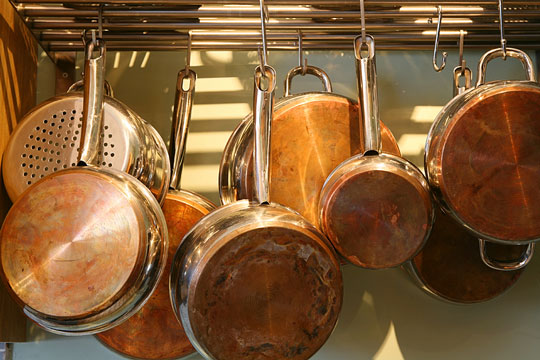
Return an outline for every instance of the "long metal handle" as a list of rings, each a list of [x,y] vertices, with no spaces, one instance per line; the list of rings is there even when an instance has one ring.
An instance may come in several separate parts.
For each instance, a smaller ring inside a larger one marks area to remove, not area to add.
[[[276,71],[270,66],[266,65],[263,71],[259,65],[255,70],[254,83],[253,115],[254,121],[254,159],[254,170],[255,192],[256,200],[261,204],[269,202],[269,173],[270,151],[270,137],[272,116],[274,101],[274,92],[276,84]]]
[[[365,43],[363,45],[361,36],[356,37],[354,43],[354,49],[357,66],[357,82],[358,86],[360,113],[361,129],[363,129],[364,143],[364,154],[371,152],[375,152],[379,153],[381,150],[381,140],[378,103],[378,96],[376,78],[375,55],[375,46],[373,37],[367,34]],[[365,45],[367,47],[365,52],[361,49]]]
[[[528,80],[532,81],[536,81],[536,77],[533,63],[530,57],[523,51],[518,49],[512,48],[506,48],[506,52],[501,48],[497,48],[489,51],[484,54],[479,61],[478,66],[478,79],[476,85],[477,86],[483,85],[485,82],[487,67],[488,63],[493,59],[501,57],[507,56],[519,59],[527,73]]]
[[[480,251],[481,258],[485,265],[495,270],[504,271],[512,271],[521,269],[525,267],[531,260],[534,253],[535,243],[529,243],[527,248],[518,259],[507,261],[501,261],[493,259],[487,254],[486,241],[482,239],[479,239],[479,243]]]
[[[175,99],[170,140],[169,154],[171,163],[171,175],[170,188],[177,190],[180,188],[181,177],[186,150],[186,145],[190,119],[191,119],[192,105],[196,79],[196,73],[190,69],[183,69],[178,74],[177,79]],[[189,86],[186,91],[183,86],[185,78],[189,80]]]
[[[88,164],[99,165],[100,141],[100,137],[102,133],[103,121],[104,75],[105,45],[101,38],[95,41],[90,41],[86,44],[85,55],[84,88],[83,109],[81,135],[81,142],[78,161],[78,165],[83,166]],[[99,55],[94,58],[94,51],[99,50]]]
[[[290,70],[287,74],[284,83],[284,97],[290,96],[291,92],[290,92],[292,80],[295,76],[300,75],[309,74],[314,76],[321,80],[323,84],[323,91],[328,92],[332,92],[332,86],[331,81],[327,73],[323,70],[314,66],[308,65],[304,67],[298,66]]]

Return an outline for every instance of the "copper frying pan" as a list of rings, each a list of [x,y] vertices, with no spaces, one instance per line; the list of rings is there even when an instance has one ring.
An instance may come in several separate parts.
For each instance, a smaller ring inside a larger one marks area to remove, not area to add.
[[[428,180],[443,209],[478,238],[508,244],[527,244],[540,239],[540,208],[536,205],[540,199],[538,184],[540,180],[540,127],[537,119],[540,108],[540,86],[536,81],[532,62],[526,53],[518,49],[506,48],[506,55],[520,60],[528,74],[528,81],[496,81],[485,84],[485,77],[488,61],[504,55],[502,49],[495,49],[486,53],[479,61],[476,87],[456,97],[441,110],[430,130],[426,145],[425,166]],[[518,263],[524,263],[529,260],[524,258]],[[532,250],[525,253],[532,254]]]
[[[324,92],[313,92],[291,95],[290,91],[292,79],[303,71],[301,67],[293,68],[286,76],[284,97],[276,103],[272,120],[272,132],[270,174],[270,199],[296,210],[315,226],[319,227],[318,205],[320,190],[331,171],[343,161],[355,154],[362,152],[363,146],[362,131],[359,127],[358,116],[358,105],[346,97],[333,93],[330,80],[324,70],[309,65],[306,72],[321,79],[324,86]],[[254,199],[254,191],[252,157],[253,145],[253,118],[249,115],[240,123],[231,136],[225,148],[220,167],[220,194],[222,203],[227,204],[240,199]],[[386,126],[381,121],[382,146],[384,151],[396,155],[400,154],[396,141]]]
[[[288,208],[268,201],[268,170],[270,131],[275,75],[273,67],[256,68],[254,89],[255,147],[253,152],[256,178],[256,201],[241,200],[221,207],[204,217],[188,232],[177,251],[172,265],[170,283],[173,306],[192,344],[207,359],[229,360],[234,359],[308,359],[323,345],[335,326],[342,304],[342,280],[338,260],[323,234],[300,215]],[[264,77],[269,85],[263,88]]]
[[[169,296],[169,275],[172,259],[183,237],[198,220],[216,207],[208,200],[197,194],[184,190],[180,190],[180,179],[182,170],[196,78],[196,74],[193,70],[183,69],[178,74],[169,153],[171,161],[172,175],[169,191],[163,204],[163,211],[167,224],[169,235],[169,243],[168,260],[164,274],[161,279],[156,290],[141,310],[125,322],[118,326],[97,335],[100,341],[117,352],[137,359],[175,359],[195,352],[172,308]],[[190,81],[188,88],[184,91],[184,80]]]
[[[100,138],[102,126],[104,44],[100,40],[87,43],[85,70],[84,111],[78,167],[58,171],[43,178],[28,188],[13,205],[6,217],[0,233],[0,250],[2,277],[14,297],[24,308],[25,314],[48,331],[68,335],[82,335],[103,331],[126,320],[142,306],[156,287],[166,261],[168,241],[165,221],[158,202],[149,190],[135,178],[119,170],[98,167]],[[96,57],[92,52],[97,47],[101,53]]]
[[[343,162],[330,174],[321,191],[319,209],[321,227],[340,255],[355,265],[372,269],[378,269],[398,266],[411,258],[421,249],[429,234],[434,218],[434,212],[428,185],[421,172],[411,163],[397,156],[381,152],[381,138],[379,126],[378,103],[376,81],[374,40],[369,35],[366,39],[368,54],[364,56],[360,53],[361,37],[355,38],[355,53],[357,60],[357,74],[362,114],[361,119],[364,130],[364,153],[353,157]]]

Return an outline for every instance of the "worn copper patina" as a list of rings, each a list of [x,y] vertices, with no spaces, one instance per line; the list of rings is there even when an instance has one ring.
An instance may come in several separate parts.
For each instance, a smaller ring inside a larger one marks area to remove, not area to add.
[[[333,329],[340,311],[342,294],[342,282],[337,261],[333,256],[328,257],[328,247],[304,233],[281,227],[264,227],[245,232],[227,243],[211,258],[198,278],[197,283],[191,285],[195,291],[188,306],[192,330],[196,337],[217,360],[240,359],[308,359],[321,347]]]
[[[540,122],[538,118],[540,110],[540,88],[507,85],[509,86],[485,92],[468,102],[455,114],[452,122],[439,141],[445,145],[440,147],[441,168],[437,181],[444,198],[450,207],[466,224],[480,233],[490,237],[507,241],[522,241],[540,238],[540,193],[539,189],[540,173]]]

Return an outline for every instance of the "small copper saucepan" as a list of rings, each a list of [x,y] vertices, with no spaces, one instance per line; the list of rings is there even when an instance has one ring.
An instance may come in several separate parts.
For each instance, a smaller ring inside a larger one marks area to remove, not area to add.
[[[48,331],[66,335],[84,335],[106,330],[124,321],[141,307],[156,287],[165,265],[168,245],[167,226],[158,202],[149,190],[133,176],[108,167],[100,168],[100,136],[102,132],[104,43],[89,41],[86,49],[83,123],[78,166],[52,173],[33,184],[19,197],[7,214],[0,233],[1,275],[12,295],[22,305],[27,316]],[[94,55],[94,48],[101,50],[98,56]]]
[[[100,341],[117,352],[137,359],[175,359],[195,352],[172,308],[169,295],[169,276],[172,259],[183,237],[198,220],[215,208],[209,200],[195,193],[180,189],[180,182],[190,118],[196,78],[196,73],[190,69],[183,69],[178,73],[170,143],[169,156],[171,160],[172,176],[169,191],[163,204],[163,212],[167,223],[169,238],[168,262],[164,273],[156,289],[148,301],[141,310],[120,325],[97,335]],[[184,90],[184,79],[190,84]]]
[[[355,154],[363,152],[362,135],[363,129],[359,128],[358,109],[356,102],[344,96],[333,93],[330,78],[323,70],[313,66],[307,66],[306,73],[320,78],[325,90],[321,92],[312,91],[305,93],[291,94],[291,84],[294,77],[302,73],[302,67],[295,67],[288,72],[284,84],[284,97],[276,103],[272,120],[272,133],[270,171],[270,200],[289,207],[298,212],[310,222],[319,228],[318,204],[320,191],[328,175],[343,161]],[[220,168],[220,194],[222,203],[227,204],[240,199],[254,199],[253,164],[253,118],[249,115],[240,123],[231,136],[224,150]],[[382,151],[396,155],[400,155],[399,149],[393,135],[381,121]]]
[[[519,59],[527,72],[528,81],[497,81],[485,83],[487,65],[490,60],[505,56],[503,49],[494,49],[483,55],[478,64],[478,79],[476,87],[454,98],[441,110],[430,130],[426,145],[425,166],[428,180],[444,211],[451,215],[455,220],[474,234],[476,238],[508,244],[529,244],[529,249],[517,260],[506,263],[491,261],[485,256],[487,265],[505,270],[523,266],[529,261],[532,254],[532,242],[540,240],[540,192],[537,187],[540,182],[540,128],[538,120],[540,109],[540,85],[536,81],[532,61],[525,52],[507,47],[506,56]],[[485,255],[484,243],[481,239],[481,252]]]
[[[364,153],[353,157],[343,162],[330,174],[321,191],[319,210],[321,227],[340,255],[356,266],[374,269],[394,267],[400,265],[411,258],[421,249],[429,234],[434,218],[434,211],[427,182],[420,171],[411,163],[399,157],[381,152],[381,137],[379,123],[375,62],[375,50],[374,41],[371,36],[366,36],[367,54],[361,52],[361,36],[355,39],[355,53],[357,60],[357,73],[359,93],[359,102],[362,112],[361,119],[364,131]]]
[[[338,259],[322,233],[297,213],[283,206],[268,201],[268,170],[270,131],[275,83],[275,72],[272,67],[256,67],[254,93],[255,144],[253,156],[256,179],[256,202],[241,200],[217,209],[200,220],[185,237],[175,255],[171,271],[170,287],[173,306],[192,344],[207,359],[229,360],[234,359],[308,359],[323,345],[335,326],[342,304],[342,280]],[[269,86],[263,88],[265,80]]]

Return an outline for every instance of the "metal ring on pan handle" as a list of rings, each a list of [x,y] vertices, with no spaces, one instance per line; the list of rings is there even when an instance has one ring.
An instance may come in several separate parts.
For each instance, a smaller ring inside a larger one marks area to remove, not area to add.
[[[81,92],[85,91],[84,90],[84,82],[82,79],[74,83],[68,88],[67,93],[76,92],[80,91]],[[106,96],[113,97],[114,93],[112,87],[106,79],[104,82],[104,93]]]
[[[454,97],[461,94],[472,87],[472,71],[467,67],[458,66],[454,68],[453,73],[454,71],[454,76],[453,95]],[[460,80],[461,76],[465,78],[465,82],[464,86],[460,86]]]
[[[300,75],[309,74],[314,76],[321,80],[323,84],[323,92],[332,92],[332,86],[331,81],[327,73],[323,70],[314,66],[308,65],[304,68],[303,66],[298,66],[292,69],[288,72],[284,82],[284,97],[287,97],[291,95],[291,92],[290,92],[292,80],[295,76]]]
[[[502,271],[512,271],[521,269],[525,267],[531,260],[534,253],[535,243],[529,243],[527,248],[522,254],[520,258],[514,260],[506,261],[501,261],[490,258],[487,253],[486,244],[486,240],[479,239],[479,243],[480,251],[481,258],[485,265],[495,270]],[[515,245],[508,245],[511,246],[517,246]]]
[[[477,87],[484,84],[485,82],[486,73],[488,62],[496,58],[503,58],[505,54],[502,48],[496,48],[485,53],[481,58],[478,64],[478,79],[476,85]],[[506,56],[512,57],[520,60],[526,72],[527,72],[528,80],[536,82],[536,77],[533,63],[530,57],[523,51],[518,49],[512,48],[506,48]]]

